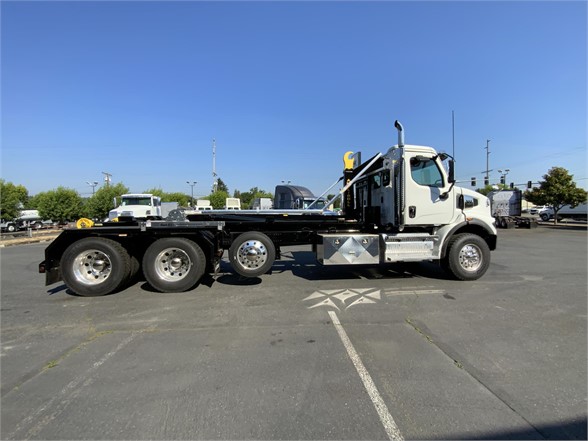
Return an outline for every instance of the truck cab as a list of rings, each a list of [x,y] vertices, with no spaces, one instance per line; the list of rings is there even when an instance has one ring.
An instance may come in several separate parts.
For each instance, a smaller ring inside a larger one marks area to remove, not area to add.
[[[323,209],[325,206],[325,201],[321,198],[316,198],[308,188],[296,185],[279,185],[275,187],[275,194],[273,206],[275,209],[298,210],[308,209],[310,207],[314,209]]]
[[[136,219],[155,219],[160,218],[162,214],[161,209],[161,201],[160,197],[150,194],[123,194],[120,198],[120,205],[117,206],[118,201],[115,197],[114,204],[116,208],[109,212],[109,222],[120,217],[130,217]]]
[[[481,194],[468,189],[455,186],[455,181],[452,175],[452,160],[447,165],[447,171],[443,162],[450,157],[445,154],[440,154],[430,147],[411,145],[398,145],[389,149],[387,153],[369,161],[370,165],[364,176],[355,183],[355,195],[344,209],[347,215],[387,231],[438,230],[464,222],[480,221],[487,225],[493,222],[489,209],[489,200]]]

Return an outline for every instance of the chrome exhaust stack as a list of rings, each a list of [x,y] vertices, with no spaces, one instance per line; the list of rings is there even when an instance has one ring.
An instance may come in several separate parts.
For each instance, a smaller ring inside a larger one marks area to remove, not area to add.
[[[395,127],[398,131],[398,147],[403,147],[404,145],[404,140],[403,127],[401,123],[397,120],[396,120],[394,124]]]

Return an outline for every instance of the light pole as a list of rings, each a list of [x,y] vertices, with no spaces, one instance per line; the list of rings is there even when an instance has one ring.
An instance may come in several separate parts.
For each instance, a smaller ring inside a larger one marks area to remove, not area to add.
[[[98,182],[97,181],[93,181],[91,182],[87,181],[86,183],[90,186],[92,187],[92,193],[93,197],[95,193],[95,188],[98,184]]]
[[[102,172],[103,175],[104,173],[104,180],[106,184],[106,187],[109,187],[112,179],[112,174],[107,172]]]
[[[186,181],[187,184],[191,186],[191,205],[193,208],[194,204],[194,187],[197,183],[197,181],[195,181],[189,182],[191,181]]]

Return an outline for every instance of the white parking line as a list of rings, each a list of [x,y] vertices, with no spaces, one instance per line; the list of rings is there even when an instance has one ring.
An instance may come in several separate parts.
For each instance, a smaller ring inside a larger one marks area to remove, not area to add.
[[[332,321],[348,354],[352,361],[377,412],[389,439],[393,441],[402,441],[404,439],[400,431],[378,391],[369,373],[365,367],[338,318],[334,311],[328,311]]]

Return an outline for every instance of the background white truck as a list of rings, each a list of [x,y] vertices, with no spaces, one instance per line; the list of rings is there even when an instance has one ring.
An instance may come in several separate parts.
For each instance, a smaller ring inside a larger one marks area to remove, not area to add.
[[[522,216],[522,192],[517,189],[512,190],[503,190],[491,191],[487,196],[490,201],[491,207],[491,213],[495,220],[495,225],[500,228],[512,228],[516,227],[527,228],[537,228],[537,222],[535,218]]]
[[[121,218],[148,219],[164,219],[173,210],[178,208],[178,202],[161,202],[161,198],[152,194],[131,193],[121,195],[120,200],[120,205],[117,206],[118,202],[116,197],[114,203],[115,208],[109,212],[108,218],[110,221]]]
[[[20,210],[19,215],[15,220],[8,220],[0,222],[0,229],[1,231],[10,233],[30,228],[34,230],[38,230],[43,228],[52,226],[53,222],[49,220],[43,220],[37,209],[32,209],[28,210]]]

